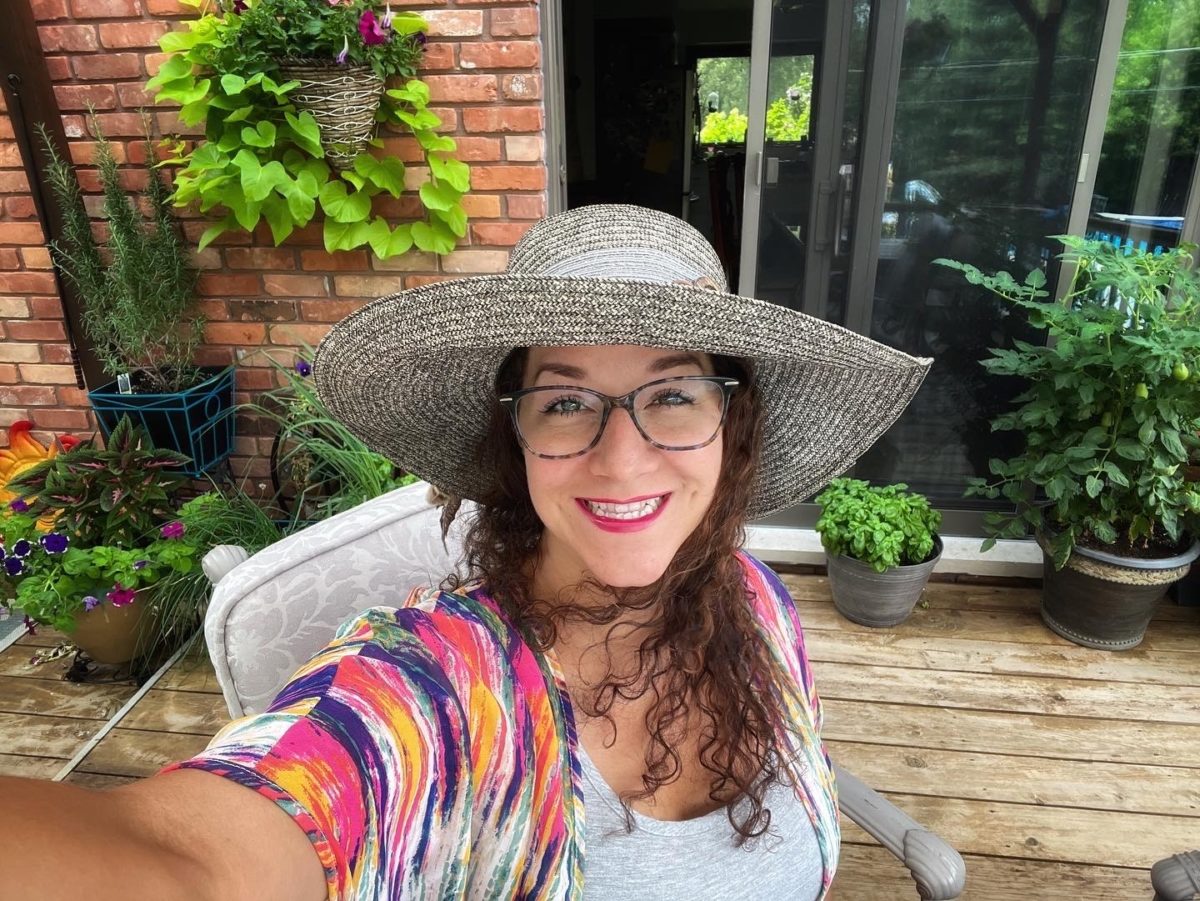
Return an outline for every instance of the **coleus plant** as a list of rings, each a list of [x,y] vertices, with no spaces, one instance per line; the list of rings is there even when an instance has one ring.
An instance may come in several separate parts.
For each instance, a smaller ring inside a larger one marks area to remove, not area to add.
[[[186,30],[167,33],[158,43],[168,57],[147,86],[160,101],[178,102],[180,120],[187,126],[204,126],[203,141],[176,140],[173,156],[162,163],[176,166],[174,201],[181,206],[196,202],[201,212],[221,216],[200,238],[201,250],[227,229],[252,230],[265,219],[276,245],[324,212],[324,245],[329,252],[369,246],[380,259],[400,255],[413,247],[445,255],[466,234],[467,220],[460,200],[469,187],[469,167],[453,157],[456,141],[436,132],[441,120],[429,108],[429,87],[415,76],[424,44],[425,20],[411,12],[395,13],[368,0],[227,0],[185,24]],[[413,134],[422,151],[430,176],[417,190],[425,218],[393,225],[375,210],[377,197],[399,198],[405,188],[406,167],[400,159],[360,152],[350,167],[338,172],[326,162],[319,126],[309,111],[299,109],[288,96],[299,84],[282,78],[281,67],[293,60],[324,61],[334,65],[364,65],[389,82],[375,117],[378,124]],[[201,10],[212,6],[212,0],[180,0]]]

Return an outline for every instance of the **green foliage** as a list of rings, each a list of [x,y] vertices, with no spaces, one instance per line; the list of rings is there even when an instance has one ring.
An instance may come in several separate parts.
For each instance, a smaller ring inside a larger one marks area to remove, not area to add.
[[[262,393],[256,402],[239,406],[239,412],[263,417],[277,429],[278,469],[286,477],[280,491],[296,494],[293,515],[298,520],[324,519],[399,487],[416,481],[416,476],[398,471],[391,460],[373,451],[328,412],[308,377],[312,366],[303,358],[290,368],[268,358],[283,383],[279,388]],[[306,348],[306,354],[311,358],[311,348]]]
[[[195,571],[197,547],[186,539],[161,537],[135,546],[82,545],[68,533],[65,523],[56,522],[51,533],[39,530],[36,515],[7,510],[0,514],[0,532],[4,563],[19,562],[0,571],[0,606],[21,612],[33,622],[45,624],[70,633],[79,614],[106,604],[120,606],[143,601],[133,593],[156,584],[171,574]],[[65,550],[51,550],[55,538],[67,546]]]
[[[436,132],[441,120],[428,109],[429,88],[414,76],[420,58],[425,22],[413,13],[394,14],[387,41],[365,44],[356,23],[373,6],[365,0],[352,0],[336,6],[305,0],[249,0],[243,13],[222,9],[186,23],[187,31],[165,34],[159,45],[169,56],[147,86],[160,100],[180,103],[180,119],[187,125],[204,125],[205,138],[190,149],[180,140],[167,164],[180,166],[173,200],[181,206],[196,202],[201,212],[222,216],[200,239],[201,249],[228,229],[252,230],[265,219],[277,244],[324,212],[324,245],[330,252],[368,246],[381,258],[398,255],[413,247],[445,255],[467,231],[461,197],[469,188],[469,167],[452,157],[455,141]],[[298,57],[334,62],[345,46],[348,62],[369,64],[377,74],[397,80],[384,92],[376,124],[412,133],[421,148],[431,176],[419,193],[427,218],[394,226],[374,209],[377,197],[400,197],[405,181],[405,164],[393,157],[378,159],[365,150],[341,173],[327,165],[319,126],[310,112],[298,109],[289,96],[299,83],[282,81],[280,64]],[[198,8],[205,0],[183,0]]]
[[[157,391],[176,392],[201,382],[205,376],[192,362],[203,335],[204,317],[197,312],[195,288],[198,276],[171,211],[169,192],[154,164],[154,152],[148,135],[149,184],[140,201],[149,212],[148,222],[120,183],[120,173],[110,145],[93,114],[91,121],[96,140],[96,158],[104,196],[103,209],[108,228],[107,246],[102,249],[95,238],[75,170],[61,157],[43,126],[38,126],[48,163],[47,179],[64,221],[62,237],[49,245],[56,264],[78,293],[84,305],[83,324],[106,373],[114,376],[140,369]]]
[[[104,449],[95,447],[94,439],[87,439],[69,450],[28,469],[9,482],[7,489],[24,497],[34,517],[60,510],[55,528],[68,534],[76,546],[104,545],[135,546],[173,511],[174,494],[184,477],[173,471],[187,464],[190,458],[173,451],[153,447],[146,433],[126,416],[114,428]]]
[[[1187,245],[1160,255],[1120,250],[1106,243],[1062,235],[1064,263],[1074,269],[1070,289],[1060,303],[1051,300],[1040,269],[1020,283],[1006,271],[987,276],[972,266],[948,260],[936,261],[963,272],[968,282],[985,287],[1027,315],[1032,326],[1047,329],[1048,346],[1016,341],[1012,348],[994,348],[982,365],[992,374],[1024,377],[1029,387],[1015,399],[1019,406],[992,421],[992,431],[1018,430],[1025,437],[1024,451],[1008,460],[992,459],[988,466],[995,479],[972,479],[967,495],[1009,500],[1017,508],[1013,514],[988,514],[989,548],[998,537],[1019,537],[1038,529],[1060,569],[1077,541],[1123,550],[1172,550],[1200,529],[1200,499],[1184,481],[1183,466],[1200,445],[1200,394],[1193,374],[1200,365],[1200,280],[1191,265],[1195,246]],[[1045,504],[1030,496],[1029,485],[1045,493]]]
[[[879,572],[901,565],[914,565],[927,561],[935,547],[935,537],[941,522],[941,514],[931,508],[925,496],[907,491],[907,485],[901,483],[882,487],[871,487],[867,481],[845,478],[834,479],[815,500],[823,509],[815,527],[829,555],[842,555],[861,561]]]
[[[744,143],[748,126],[748,118],[735,107],[727,113],[719,111],[708,113],[705,118],[700,134],[700,143],[711,144]]]
[[[773,101],[767,109],[766,118],[766,140],[777,141],[798,141],[808,136],[810,111],[807,103],[783,97]]]

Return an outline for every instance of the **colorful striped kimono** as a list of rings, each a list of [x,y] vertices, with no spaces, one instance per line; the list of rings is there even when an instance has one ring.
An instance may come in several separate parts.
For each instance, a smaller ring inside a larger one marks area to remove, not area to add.
[[[195,767],[230,778],[274,800],[303,828],[315,847],[326,874],[329,899],[581,899],[586,868],[581,777],[572,710],[562,677],[551,655],[540,655],[524,642],[480,583],[453,592],[416,590],[402,608],[372,608],[341,626],[334,640],[296,673],[266,712],[230,722],[198,757],[166,768]],[[778,688],[791,723],[781,738],[820,844],[826,890],[832,879],[839,850],[839,826],[832,770],[819,738],[820,710],[795,608],[779,578],[756,559],[740,555],[763,637],[788,680]]]

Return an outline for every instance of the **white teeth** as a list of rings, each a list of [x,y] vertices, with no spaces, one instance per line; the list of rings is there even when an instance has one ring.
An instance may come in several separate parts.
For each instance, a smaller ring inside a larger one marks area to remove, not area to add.
[[[590,511],[595,515],[610,519],[627,520],[633,520],[642,518],[651,514],[659,508],[665,496],[629,504],[610,504],[585,501]]]

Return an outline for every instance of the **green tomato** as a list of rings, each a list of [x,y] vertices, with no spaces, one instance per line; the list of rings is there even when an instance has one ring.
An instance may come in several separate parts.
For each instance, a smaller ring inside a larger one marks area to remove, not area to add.
[[[1135,387],[1134,392],[1135,396],[1140,399],[1148,399],[1149,395],[1149,391],[1147,385],[1143,382],[1139,382]]]
[[[1101,419],[1101,427],[1108,428],[1112,426],[1114,419],[1112,412],[1105,412]]]
[[[1190,376],[1190,370],[1184,362],[1181,361],[1176,363],[1172,370],[1172,376],[1176,381],[1183,382],[1187,381]]]

